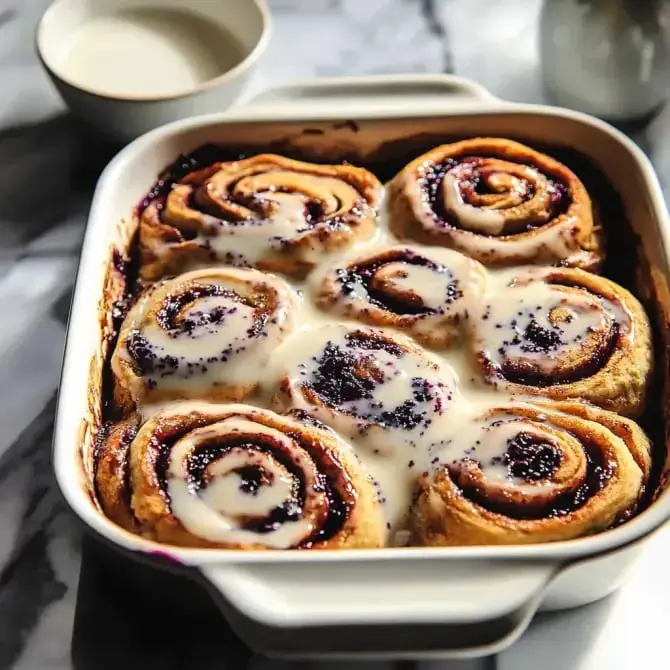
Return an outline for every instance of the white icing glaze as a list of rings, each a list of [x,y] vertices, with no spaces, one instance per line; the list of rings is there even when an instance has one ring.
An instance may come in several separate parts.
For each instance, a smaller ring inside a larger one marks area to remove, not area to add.
[[[576,287],[565,287],[544,281],[548,271],[536,268],[523,272],[512,270],[500,275],[497,288],[473,319],[474,347],[488,361],[498,368],[506,361],[550,375],[557,368],[559,359],[576,352],[588,345],[588,339],[595,335],[608,337],[615,323],[624,328],[631,322],[628,315],[618,306],[603,298]],[[509,279],[510,275],[516,278],[501,287],[500,279]],[[541,335],[534,343],[533,332]]]
[[[502,214],[491,210],[480,210],[487,219],[488,230],[483,230],[476,225],[481,221],[470,218],[469,228],[467,216],[473,213],[468,209],[463,229],[473,234],[463,241],[463,251],[477,258],[492,258],[498,256],[518,259],[519,264],[533,260],[541,250],[547,258],[558,259],[572,258],[573,253],[585,255],[575,237],[576,217],[568,215],[564,215],[535,228],[527,234],[513,234],[498,236],[494,232],[499,224],[498,219],[489,218],[493,213]],[[409,175],[405,175],[400,182],[403,190],[411,200],[413,208],[425,230],[429,232],[437,229],[435,217],[430,201],[424,195],[420,182]],[[477,208],[463,204],[476,212]]]
[[[508,441],[522,430],[542,435],[537,422],[501,413],[502,421],[492,430],[487,411],[524,400],[487,385],[474,369],[464,346],[421,356],[413,351],[398,357],[384,350],[365,353],[367,370],[379,379],[368,397],[344,402],[335,409],[312,403],[300,390],[301,383],[315,376],[318,358],[329,341],[346,349],[345,334],[352,330],[380,331],[317,309],[309,297],[334,265],[345,266],[363,256],[369,257],[399,243],[388,230],[386,209],[382,207],[380,227],[372,240],[356,242],[348,251],[332,254],[331,266],[320,265],[305,284],[293,282],[300,295],[299,330],[273,352],[266,369],[250,356],[239,374],[250,367],[265,378],[262,393],[253,399],[255,406],[273,406],[272,398],[281,379],[288,379],[292,398],[283,407],[302,409],[347,437],[362,465],[378,484],[393,544],[405,543],[404,523],[416,481],[422,473],[472,457],[471,447],[476,447],[485,480],[531,495],[553,492],[554,485],[548,481],[528,482],[511,475],[503,460]],[[231,472],[244,458],[235,450],[210,468],[213,479],[205,489],[194,496],[180,470],[179,452],[171,461],[169,492],[175,513],[191,532],[214,541],[263,542],[272,547],[290,547],[311,531],[307,520],[285,525],[261,537],[237,527],[235,517],[242,512],[263,514],[286,498],[290,485],[279,466],[263,463],[274,475],[274,484],[252,500],[240,492],[240,478]],[[530,261],[542,246],[561,259],[578,250],[574,237],[574,220],[568,217],[533,231],[533,235],[495,237],[503,231],[504,213],[490,209],[479,209],[466,203],[452,177],[443,181],[445,203],[464,229],[485,233],[469,237],[468,244],[477,253],[499,253]],[[305,196],[267,191],[260,196],[272,202],[267,219],[234,225],[205,217],[211,229],[197,240],[209,243],[217,255],[236,254],[252,263],[282,239],[295,239],[306,231]],[[535,305],[554,305],[558,297],[552,287],[537,281],[520,299],[521,287],[509,287],[510,280],[525,270],[519,267],[486,272],[487,296],[475,304],[492,305],[492,313],[479,335],[493,357],[500,344],[493,313],[507,316]],[[429,426],[422,423],[410,429],[380,425],[373,420],[380,401],[391,411],[412,397],[411,379],[416,377],[444,384],[445,390],[438,393],[444,403],[443,412],[433,412]],[[439,310],[448,279],[422,267],[398,263],[398,272],[387,273],[393,288],[418,293],[427,307]],[[611,306],[595,308],[587,295],[575,298],[570,307],[577,317],[563,325],[562,335],[570,341],[590,327],[603,328]],[[459,278],[473,271],[471,261],[455,251],[412,244],[411,248],[449,267]],[[434,225],[434,216],[415,179],[404,183],[423,215],[423,226]],[[357,285],[349,299],[367,301],[365,288]],[[144,405],[142,411],[145,418],[166,406]],[[403,342],[410,342],[397,333],[385,329],[383,334]],[[311,246],[306,253],[314,262],[323,258]],[[533,353],[533,364],[552,364]],[[547,327],[546,308],[540,316],[541,325]],[[236,332],[242,332],[244,320],[241,315]],[[510,197],[521,196],[520,187]],[[510,353],[519,354],[514,344]],[[526,328],[529,317],[519,327]]]
[[[314,521],[302,516],[295,520],[286,520],[269,532],[255,532],[242,527],[242,519],[252,517],[265,518],[276,508],[292,499],[293,483],[291,476],[280,463],[267,454],[260,451],[234,447],[207,467],[208,483],[202,490],[196,491],[188,482],[187,460],[190,453],[200,444],[217,437],[238,433],[255,435],[258,439],[267,438],[285,445],[293,454],[295,465],[305,473],[307,494],[311,496],[310,461],[306,454],[293,446],[291,438],[279,431],[239,417],[232,417],[192,431],[174,445],[171,452],[167,476],[167,487],[172,513],[192,534],[212,542],[257,544],[280,549],[296,546],[314,531]],[[245,492],[239,469],[261,465],[270,480],[261,484],[255,492]]]
[[[401,318],[398,328],[438,347],[450,342],[457,332],[457,327],[481,301],[486,286],[486,272],[481,264],[456,251],[419,245],[370,245],[365,254],[353,253],[339,259],[336,264],[314,272],[310,279],[310,289],[324,309],[346,315],[353,320],[364,315],[382,325],[388,320]],[[386,298],[391,305],[396,301],[408,300],[410,305],[421,305],[422,311],[409,310],[404,313],[396,307],[387,308]]]
[[[294,251],[302,261],[317,263],[324,255],[324,248],[314,230],[324,221],[346,215],[361,201],[361,196],[355,188],[343,180],[332,177],[279,170],[270,170],[264,173],[243,177],[233,187],[234,194],[247,198],[253,197],[259,205],[256,210],[226,201],[226,207],[234,211],[234,216],[218,218],[204,213],[196,214],[203,225],[201,231],[194,238],[197,243],[212,250],[216,258],[238,266],[255,265],[272,250],[280,251],[287,242],[301,241],[301,247]],[[309,202],[319,202],[323,214],[318,221],[309,221],[308,206]],[[180,201],[188,201],[191,187],[179,184],[172,186]],[[215,174],[209,189],[215,200],[225,199],[226,195],[217,193],[217,178]],[[290,192],[280,192],[275,184],[290,184]],[[167,256],[170,252],[169,245],[160,252]],[[221,188],[229,187],[226,182]],[[365,212],[359,206],[360,214]]]
[[[240,258],[240,264],[256,263],[272,249],[280,250],[284,241],[296,239],[311,230],[311,226],[306,220],[306,199],[300,194],[273,193],[270,197],[261,198],[267,201],[271,214],[265,218],[253,218],[232,226],[226,221],[216,220],[217,229],[206,237],[201,236],[196,238],[199,242],[210,245],[218,258],[225,258],[228,253]]]
[[[447,364],[440,365],[430,354],[420,355],[406,338],[377,329],[353,328],[335,324],[306,328],[278,349],[271,363],[268,378],[268,388],[276,388],[282,379],[288,383],[290,396],[288,406],[303,409],[351,440],[360,459],[380,485],[388,520],[394,528],[400,523],[408,507],[412,487],[418,473],[425,445],[437,440],[453,417],[453,404],[459,401],[454,373]],[[338,354],[351,356],[351,365],[339,374],[343,377],[358,365],[364,366],[370,379],[375,380],[361,397],[341,400],[336,406],[328,406],[330,398],[323,398],[314,403],[309,395],[314,392],[313,384],[328,383],[328,374],[338,375],[338,371],[322,373],[319,369],[324,350],[330,345],[338,348]],[[347,335],[359,332],[382,334],[410,347],[410,351],[398,354],[389,350],[360,348],[347,341]],[[287,404],[284,398],[279,404]]]
[[[448,293],[450,284],[454,281],[454,276],[450,271],[438,272],[426,267],[399,262],[386,265],[385,279],[391,284],[395,292],[411,292],[420,296],[423,304],[427,308],[436,310],[442,307],[445,302],[444,298]]]
[[[189,273],[158,287],[155,293],[148,295],[133,309],[123,330],[131,343],[135,333],[145,339],[143,343],[159,363],[136,380],[139,388],[136,394],[141,402],[144,385],[149,384],[151,389],[191,395],[202,390],[203,395],[218,386],[257,383],[261,376],[260,365],[269,358],[273,350],[294,327],[298,301],[290,286],[281,279],[252,270],[241,270],[229,268],[220,276],[214,271],[197,271]],[[226,292],[221,295],[203,296],[195,299],[179,310],[179,324],[172,328],[165,329],[157,320],[155,311],[160,308],[159,296],[169,295],[169,299],[174,299],[174,291],[188,290],[188,286],[217,287]],[[238,299],[256,291],[259,286],[264,295],[277,302],[276,308],[267,313],[265,322],[260,329],[251,331],[259,316],[259,309]],[[125,344],[117,349],[117,355],[133,367],[134,361],[129,346]],[[161,364],[168,356],[171,364]]]
[[[460,227],[479,233],[491,235],[499,235],[503,230],[505,223],[505,217],[504,213],[495,209],[489,209],[477,207],[465,202],[461,191],[459,177],[449,172],[445,176],[442,183],[442,190],[446,210],[457,219]]]

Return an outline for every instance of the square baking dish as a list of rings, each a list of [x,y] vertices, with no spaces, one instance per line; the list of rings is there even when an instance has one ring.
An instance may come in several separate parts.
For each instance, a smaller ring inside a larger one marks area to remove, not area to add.
[[[171,567],[207,583],[235,631],[256,650],[282,655],[384,656],[398,658],[483,656],[510,645],[524,630],[537,610],[569,608],[600,599],[621,585],[645,539],[670,517],[670,494],[664,469],[655,502],[632,520],[616,528],[591,537],[542,545],[435,548],[398,548],[328,552],[251,552],[181,548],[157,544],[117,527],[99,511],[92,488],[93,449],[102,414],[102,373],[109,347],[113,302],[123,288],[111,279],[114,250],[128,248],[137,222],[132,212],[164,168],[178,156],[205,144],[257,146],[259,151],[282,146],[333,160],[367,155],[417,135],[434,138],[433,144],[456,137],[500,136],[582,154],[605,175],[618,194],[635,238],[636,288],[656,321],[658,365],[663,379],[662,442],[666,439],[667,415],[665,397],[670,306],[670,232],[663,194],[649,161],[634,143],[607,124],[585,115],[551,107],[501,102],[475,83],[452,75],[326,79],[270,91],[241,109],[172,123],[141,137],[118,154],[100,176],[92,205],[73,299],[55,429],[54,462],[57,481],[69,505],[90,530],[119,549],[161,567]]]

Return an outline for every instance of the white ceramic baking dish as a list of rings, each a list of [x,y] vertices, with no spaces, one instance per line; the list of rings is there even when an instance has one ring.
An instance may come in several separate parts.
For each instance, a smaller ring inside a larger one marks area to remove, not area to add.
[[[606,124],[585,115],[550,107],[513,104],[497,100],[476,84],[459,78],[442,75],[326,80],[271,91],[244,109],[172,123],[141,137],[115,157],[100,177],[90,214],[73,301],[55,431],[54,461],[57,479],[68,504],[91,530],[117,547],[161,565],[168,564],[210,584],[233,628],[254,648],[277,654],[383,655],[392,657],[473,656],[495,653],[515,641],[537,610],[573,607],[599,599],[617,588],[634,562],[642,541],[670,517],[670,491],[665,490],[647,510],[625,525],[592,537],[553,544],[508,547],[412,548],[341,552],[245,552],[175,548],[156,544],[118,528],[99,511],[91,495],[92,445],[101,410],[100,371],[106,352],[101,344],[110,319],[100,318],[112,247],[126,245],[132,232],[131,213],[163,168],[181,154],[206,143],[253,143],[264,149],[271,141],[365,153],[383,142],[423,132],[445,136],[499,135],[579,150],[605,173],[621,197],[627,217],[640,240],[640,269],[646,295],[657,302],[662,328],[670,311],[668,290],[670,231],[662,193],[650,163],[634,143]]]

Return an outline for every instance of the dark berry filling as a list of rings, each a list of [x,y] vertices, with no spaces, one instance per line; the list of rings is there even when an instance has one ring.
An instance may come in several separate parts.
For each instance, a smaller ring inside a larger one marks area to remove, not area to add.
[[[457,465],[449,468],[454,480],[466,496],[478,505],[492,512],[511,518],[522,520],[530,520],[565,516],[577,510],[601,490],[612,476],[616,466],[607,462],[599,448],[587,441],[582,441],[586,462],[586,477],[573,489],[553,498],[549,496],[546,500],[516,500],[499,496],[493,497],[488,494],[486,488],[464,483]],[[532,475],[529,481],[536,481],[533,477],[534,468],[546,469],[552,467],[555,457],[542,455],[532,464],[533,458],[525,461],[529,466],[520,468]],[[525,453],[526,447],[515,447],[514,451]],[[538,453],[547,453],[544,448],[539,448]]]
[[[552,350],[559,348],[563,343],[559,329],[555,327],[549,328],[541,326],[537,321],[532,319],[524,331],[521,347],[522,351],[530,353],[535,352],[541,352],[546,353]]]
[[[337,534],[344,525],[349,517],[352,507],[352,503],[344,498],[340,492],[325,475],[320,475],[320,485],[326,496],[328,503],[328,514],[326,519],[309,540],[305,541],[302,546],[308,548],[316,543],[327,541]]]
[[[179,366],[179,359],[171,355],[161,355],[157,353],[145,337],[138,330],[134,330],[129,336],[126,344],[128,352],[134,361],[138,372],[140,376],[148,376],[154,374],[158,374],[162,375],[175,373]]]
[[[448,268],[437,264],[425,257],[415,253],[410,250],[404,250],[387,254],[370,262],[339,269],[337,273],[337,279],[345,296],[354,292],[357,285],[364,287],[370,303],[382,309],[400,315],[416,315],[432,313],[436,310],[427,307],[420,301],[407,301],[378,289],[373,281],[378,270],[389,263],[402,262],[411,265],[426,267],[438,273],[449,273]],[[457,278],[452,278],[447,287],[446,294],[443,298],[443,303],[447,306],[463,296]]]
[[[324,405],[381,427],[411,430],[419,426],[427,427],[431,422],[432,413],[440,414],[445,410],[443,398],[451,399],[451,395],[444,384],[417,377],[411,378],[407,399],[392,407],[385,406],[384,402],[375,398],[377,388],[393,379],[399,372],[393,365],[389,368],[379,366],[372,352],[384,350],[400,360],[404,353],[398,345],[384,338],[364,333],[349,333],[344,347],[329,341],[320,356],[315,359],[316,365],[309,381],[305,382],[304,386],[319,397]]]
[[[232,301],[239,301],[239,296],[233,292],[227,290],[215,284],[197,285],[175,294],[168,294],[163,301],[161,306],[156,315],[156,320],[164,330],[178,330],[182,332],[189,333],[193,331],[195,327],[209,323],[214,324],[221,323],[225,317],[224,311],[217,309],[209,313],[200,312],[198,316],[188,319],[182,319],[178,324],[178,319],[185,307],[203,298],[217,296],[224,296]]]
[[[560,451],[551,443],[537,438],[529,433],[521,432],[507,442],[507,449],[504,456],[504,461],[511,475],[529,481],[535,481],[548,478],[558,469],[561,461]]]
[[[275,480],[274,474],[268,471],[261,465],[257,465],[253,466],[249,465],[238,469],[237,473],[241,480],[240,487],[240,491],[245,494],[255,496],[258,494],[262,487],[272,485]]]
[[[371,366],[366,370],[364,366],[365,362],[360,356],[345,350],[333,342],[329,342],[324,349],[322,354],[317,361],[318,366],[313,375],[310,385],[311,389],[329,406],[336,407],[344,403],[372,397],[372,393],[377,383],[374,376],[379,373]]]
[[[442,184],[447,173],[459,165],[469,169],[468,177],[460,180],[459,185],[464,201],[468,202],[475,195],[495,194],[499,192],[490,187],[485,176],[495,171],[486,169],[485,162],[486,157],[478,156],[465,156],[457,159],[450,158],[442,163],[428,166],[420,179],[420,185],[435,216],[437,223],[443,226],[459,227],[458,220],[445,209],[441,193]],[[548,175],[543,175],[548,179],[551,204],[550,220],[554,219],[567,211],[571,201],[569,190],[565,184],[557,179]],[[522,202],[530,200],[536,193],[531,183],[524,182],[525,187],[522,194]],[[542,224],[528,222],[525,230],[515,232],[527,232]],[[500,157],[508,161],[509,157]]]
[[[187,465],[188,480],[189,489],[195,494],[208,486],[207,467],[235,447],[248,451],[251,457],[260,452],[270,455],[276,460],[290,473],[293,484],[291,495],[280,505],[261,518],[251,516],[243,520],[241,525],[244,529],[260,533],[266,533],[275,530],[283,523],[300,518],[304,508],[305,490],[304,473],[285,452],[272,443],[257,442],[249,443],[247,435],[234,439],[227,439],[223,442],[211,442],[199,448],[189,455]],[[242,479],[241,489],[250,495],[257,495],[261,486],[271,484],[271,479],[261,464],[250,464],[237,471]]]

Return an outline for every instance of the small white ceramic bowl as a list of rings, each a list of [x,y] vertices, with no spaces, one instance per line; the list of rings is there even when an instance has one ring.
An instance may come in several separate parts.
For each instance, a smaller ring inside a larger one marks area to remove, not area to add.
[[[99,131],[120,140],[128,140],[162,124],[197,114],[223,111],[240,99],[248,85],[254,70],[269,41],[272,20],[265,0],[81,0],[55,0],[43,16],[37,28],[36,40],[37,52],[45,68],[71,111]]]

